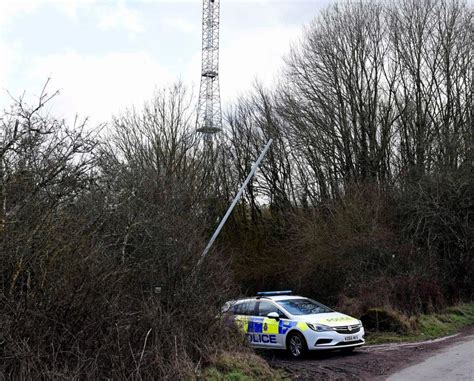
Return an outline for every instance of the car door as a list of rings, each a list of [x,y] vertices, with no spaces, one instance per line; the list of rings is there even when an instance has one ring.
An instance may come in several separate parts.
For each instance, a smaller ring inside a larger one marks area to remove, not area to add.
[[[258,304],[258,314],[261,319],[263,319],[262,332],[260,340],[262,342],[262,346],[269,347],[278,348],[285,347],[285,334],[282,334],[280,327],[282,320],[287,318],[286,316],[273,302],[265,300],[261,300]],[[272,312],[278,313],[279,319],[269,318],[268,314]]]
[[[258,335],[259,327],[256,320],[257,316],[256,305],[256,300],[245,300],[240,302],[233,306],[232,311],[235,316],[235,322],[242,330],[246,335],[251,345],[259,345],[259,339]]]
[[[267,347],[269,339],[268,336],[263,333],[264,325],[264,317],[259,316],[258,309],[258,304],[256,300],[251,302],[253,303],[249,303],[247,308],[248,316],[247,333],[247,337],[249,341],[252,346],[261,347]]]

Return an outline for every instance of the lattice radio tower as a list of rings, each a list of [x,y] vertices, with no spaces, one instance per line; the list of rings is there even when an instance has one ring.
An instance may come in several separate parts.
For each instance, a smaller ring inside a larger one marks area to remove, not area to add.
[[[205,154],[212,153],[213,144],[212,135],[222,130],[222,119],[219,80],[219,37],[220,15],[220,0],[203,0],[202,63],[201,81],[197,120],[197,131],[204,134],[206,145],[211,150],[205,150]],[[272,143],[272,139],[270,139],[242,185],[205,249],[201,255],[196,267],[198,272],[202,263],[236,205],[240,199],[245,189],[257,170],[266,153]]]
[[[196,127],[197,131],[203,133],[208,138],[222,129],[222,118],[220,94],[219,79],[219,37],[220,15],[220,0],[203,0],[202,39],[202,63],[201,80]]]

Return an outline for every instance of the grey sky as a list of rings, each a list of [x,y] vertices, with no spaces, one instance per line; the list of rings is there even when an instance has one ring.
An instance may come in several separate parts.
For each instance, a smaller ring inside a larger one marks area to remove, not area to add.
[[[54,112],[70,119],[76,112],[83,116],[89,115],[94,123],[108,120],[111,115],[133,105],[139,105],[152,97],[154,91],[180,78],[196,90],[199,84],[201,37],[201,0],[187,1],[131,0],[0,0],[0,107],[5,108],[9,102],[6,90],[16,96],[26,90],[30,95],[37,95],[48,77],[52,77],[50,89],[61,89],[61,96],[55,103]],[[290,0],[270,1],[221,0],[221,89],[224,107],[239,94],[250,88],[256,78],[265,83],[271,83],[281,66],[281,58],[288,51],[290,42],[299,39],[304,25],[311,21],[330,0]]]

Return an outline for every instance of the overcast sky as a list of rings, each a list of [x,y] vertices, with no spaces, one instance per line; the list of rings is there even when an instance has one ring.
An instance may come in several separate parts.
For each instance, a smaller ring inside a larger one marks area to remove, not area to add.
[[[50,90],[61,89],[61,95],[54,103],[53,112],[57,116],[69,119],[77,113],[81,116],[90,116],[93,123],[103,122],[128,107],[141,104],[152,97],[154,90],[179,79],[193,87],[196,93],[199,87],[201,58],[201,0],[0,0],[0,106],[5,109],[10,102],[7,90],[16,97],[25,91],[31,95],[37,95],[48,77],[51,77]],[[303,26],[308,24],[320,10],[328,4],[330,0],[221,0],[221,66],[220,71],[221,91],[224,108],[238,95],[251,87],[255,78],[270,84],[281,68],[283,54],[288,52],[290,44],[301,36]]]

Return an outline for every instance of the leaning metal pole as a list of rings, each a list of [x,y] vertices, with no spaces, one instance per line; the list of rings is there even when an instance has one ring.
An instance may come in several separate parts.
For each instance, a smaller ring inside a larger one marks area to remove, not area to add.
[[[220,223],[202,254],[198,262],[197,266],[199,268],[219,234],[233,210],[235,206],[240,199],[245,189],[257,170],[261,162],[265,156],[272,143],[273,139],[270,139],[261,154],[257,160],[254,164],[249,174],[238,192],[223,218]]]

